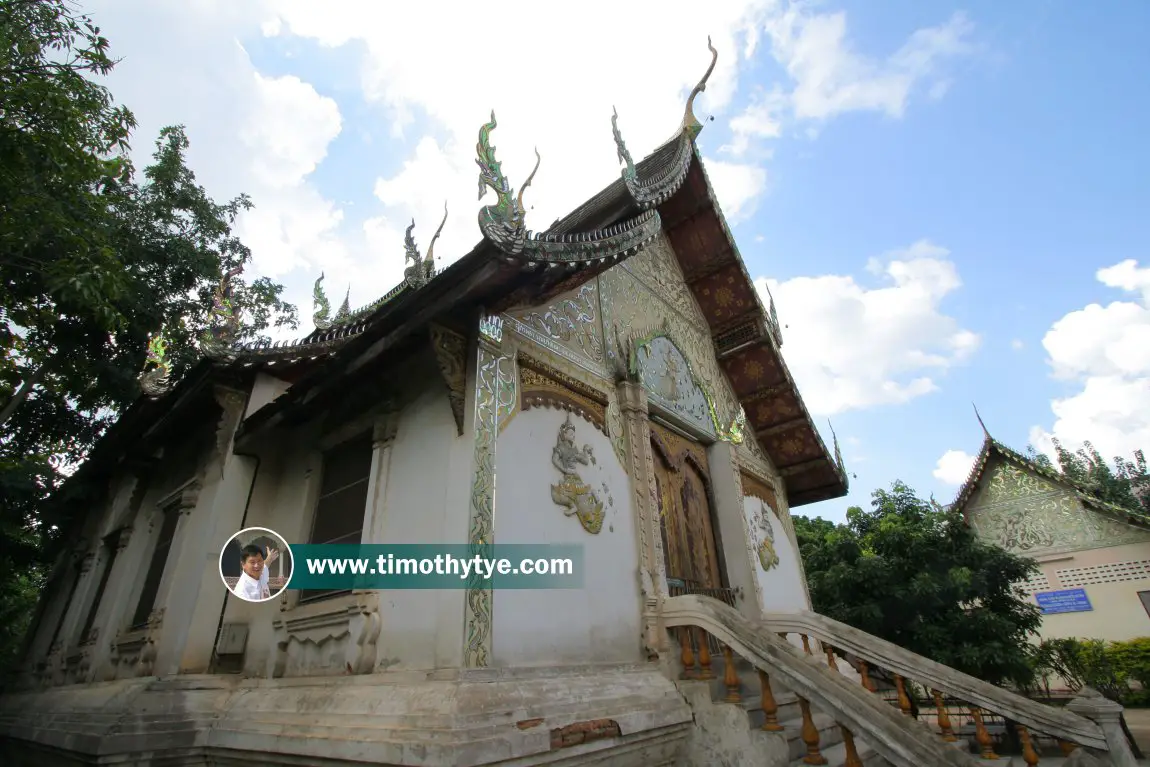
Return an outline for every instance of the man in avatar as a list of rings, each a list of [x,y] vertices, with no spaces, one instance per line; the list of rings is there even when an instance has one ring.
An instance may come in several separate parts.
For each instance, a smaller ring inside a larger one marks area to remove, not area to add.
[[[269,551],[268,557],[265,562],[264,550],[259,546],[254,544],[249,544],[241,549],[241,560],[242,572],[234,588],[234,593],[246,601],[262,601],[271,597],[269,586],[267,565],[276,559],[279,552],[273,549]]]

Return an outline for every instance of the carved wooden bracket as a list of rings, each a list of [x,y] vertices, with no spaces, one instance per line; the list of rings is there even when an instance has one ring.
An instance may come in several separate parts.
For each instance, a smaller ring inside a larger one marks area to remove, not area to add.
[[[431,342],[441,374],[448,388],[449,401],[457,427],[458,435],[463,436],[464,426],[466,391],[466,356],[468,344],[465,336],[440,325],[432,324],[429,329]]]

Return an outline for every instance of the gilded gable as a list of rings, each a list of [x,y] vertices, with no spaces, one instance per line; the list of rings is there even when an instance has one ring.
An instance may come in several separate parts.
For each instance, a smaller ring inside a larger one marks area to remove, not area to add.
[[[1150,532],[1130,526],[1083,507],[1074,491],[1042,476],[1022,465],[999,458],[992,458],[992,464],[982,474],[982,487],[967,507],[968,520],[980,537],[1016,553],[1031,555],[1055,553],[1150,540]]]
[[[600,296],[607,357],[613,363],[618,353],[614,343],[615,333],[621,338],[652,343],[644,351],[642,365],[646,376],[660,379],[646,381],[653,402],[691,423],[697,422],[694,416],[702,416],[700,429],[713,436],[726,435],[741,413],[741,407],[717,361],[709,326],[684,280],[674,252],[666,236],[662,235],[635,257],[599,276]],[[654,344],[654,338],[667,339]],[[678,395],[669,398],[664,393]],[[695,396],[696,387],[701,396]]]

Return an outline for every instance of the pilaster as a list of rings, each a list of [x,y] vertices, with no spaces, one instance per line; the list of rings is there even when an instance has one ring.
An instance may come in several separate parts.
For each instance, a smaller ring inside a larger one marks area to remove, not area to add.
[[[379,416],[374,423],[372,439],[373,454],[368,483],[368,500],[365,510],[362,543],[367,544],[378,544],[385,543],[384,530],[384,519],[386,511],[386,492],[390,470],[391,456],[396,437],[399,418],[398,413],[389,411]]]
[[[736,607],[751,620],[759,619],[764,609],[758,581],[754,569],[757,558],[752,546],[752,539],[744,507],[744,497],[739,473],[740,469],[734,445],[720,440],[707,448],[713,491],[716,517],[729,586],[743,597],[736,601]]]
[[[495,541],[495,495],[496,447],[501,417],[514,405],[513,358],[503,350],[503,321],[501,317],[485,315],[480,318],[474,382],[474,446],[468,542],[476,554],[483,554]],[[490,585],[473,577],[468,583],[465,608],[463,661],[466,668],[487,668],[491,658],[493,594]]]
[[[668,649],[668,639],[658,622],[660,604],[667,595],[665,564],[654,475],[654,460],[650,438],[650,427],[647,394],[641,383],[625,380],[617,384],[616,392],[625,436],[627,471],[632,483],[633,506],[636,522],[639,567],[637,575],[640,583],[644,644],[649,658]]]
[[[216,454],[204,473],[207,484],[193,507],[180,511],[185,515],[177,532],[178,553],[169,564],[157,603],[168,606],[164,633],[155,664],[157,674],[202,673],[209,670],[217,631],[227,592],[219,576],[219,553],[233,534],[240,529],[257,467],[257,459],[234,454],[231,449],[232,440],[247,403],[247,393],[218,386],[214,395],[222,410],[217,429]]]

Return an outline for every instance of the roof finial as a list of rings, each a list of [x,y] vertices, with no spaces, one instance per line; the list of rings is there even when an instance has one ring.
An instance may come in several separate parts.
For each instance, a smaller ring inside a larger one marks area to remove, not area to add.
[[[438,239],[446,222],[448,214],[448,208],[445,200],[444,216],[438,228],[432,238],[424,260],[426,270],[433,271],[434,267],[433,252],[436,240]]]
[[[832,424],[828,417],[828,425],[832,433],[833,444],[834,446],[835,461],[840,471],[845,476],[846,472],[838,440]]]
[[[973,407],[978,421],[984,433],[986,439],[991,439],[991,436],[978,410],[977,406],[972,402]]]
[[[717,61],[718,54],[716,49],[712,45],[710,35],[707,39],[708,48],[712,54],[712,61],[701,80],[692,91],[688,99],[680,131],[686,131],[692,140],[697,136],[704,126],[695,116],[693,110],[694,101],[697,95],[705,90],[707,81],[712,73]]]

